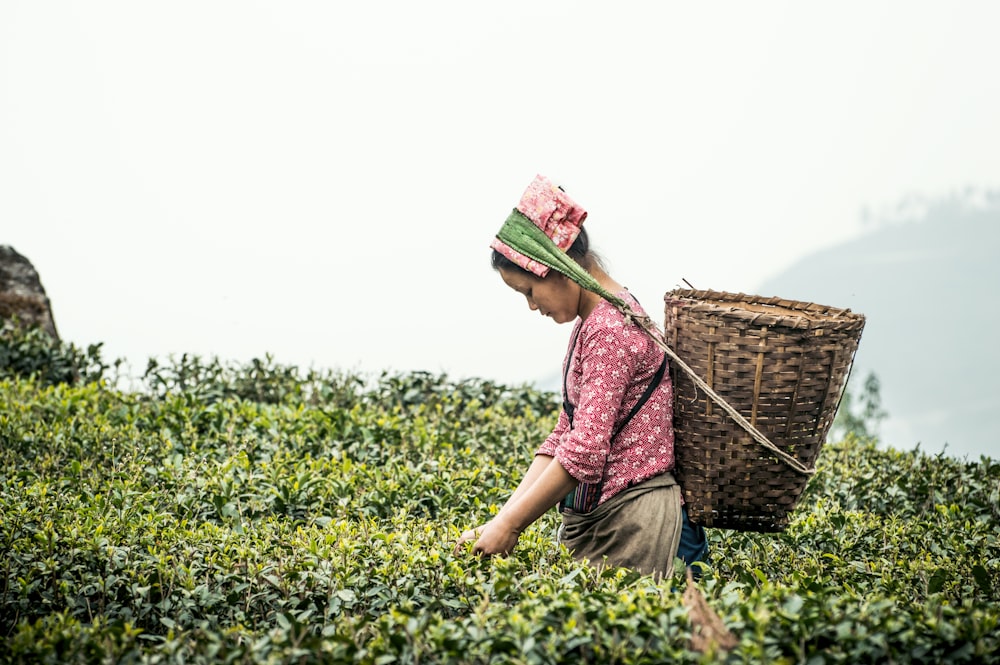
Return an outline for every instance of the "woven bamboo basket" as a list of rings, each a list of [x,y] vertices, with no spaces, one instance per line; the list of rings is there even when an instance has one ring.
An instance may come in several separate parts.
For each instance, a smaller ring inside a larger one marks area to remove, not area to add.
[[[665,339],[681,360],[744,419],[741,425],[719,399],[710,397],[688,373],[671,364],[675,395],[674,410],[676,472],[691,520],[704,526],[766,532],[783,530],[812,473],[815,462],[837,410],[864,326],[865,317],[849,310],[776,298],[698,290],[674,290],[665,295]]]

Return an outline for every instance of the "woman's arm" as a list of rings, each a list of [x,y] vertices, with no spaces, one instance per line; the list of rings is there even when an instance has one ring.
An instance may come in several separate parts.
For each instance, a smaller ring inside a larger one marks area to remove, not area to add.
[[[552,461],[553,457],[546,455],[536,455],[531,464],[526,472],[524,477],[514,492],[505,503],[500,512],[502,512],[515,503],[537,480],[543,473]]]
[[[522,490],[523,483],[500,512],[488,523],[483,527],[473,548],[474,553],[483,555],[508,554],[514,547],[521,532],[555,505],[577,486],[578,482],[556,461],[550,457],[535,480]],[[529,472],[542,466],[537,458]]]
[[[518,486],[499,511],[502,513],[517,502],[542,475],[554,459],[550,456],[540,454],[535,457]],[[473,529],[467,530],[460,536],[455,549],[456,553],[468,542],[477,540],[485,528],[485,524]]]

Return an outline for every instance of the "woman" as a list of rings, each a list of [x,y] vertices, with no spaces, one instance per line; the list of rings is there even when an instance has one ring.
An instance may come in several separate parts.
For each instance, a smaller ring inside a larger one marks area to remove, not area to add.
[[[633,568],[645,574],[670,575],[682,536],[683,517],[680,491],[671,473],[673,467],[672,388],[663,351],[606,296],[628,304],[634,312],[642,314],[641,306],[604,268],[589,248],[588,236],[581,226],[587,213],[550,181],[539,175],[531,184],[493,243],[492,264],[506,284],[526,298],[529,307],[561,324],[575,322],[564,364],[563,407],[556,427],[539,449],[516,490],[491,522],[463,533],[455,550],[474,540],[473,552],[481,555],[508,554],[522,531],[558,503],[564,519],[559,538],[581,560]],[[568,255],[597,287],[585,288],[562,273],[575,274],[572,268],[551,269],[562,262],[527,243],[516,249],[502,239],[512,227],[530,237],[533,233],[552,253]],[[704,535],[688,528],[684,541],[695,540],[681,552],[689,563],[705,553]]]

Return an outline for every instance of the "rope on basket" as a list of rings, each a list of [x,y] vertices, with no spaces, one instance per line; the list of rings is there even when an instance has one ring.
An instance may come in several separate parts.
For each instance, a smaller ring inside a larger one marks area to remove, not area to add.
[[[711,398],[760,445],[774,454],[792,469],[804,475],[815,474],[815,468],[806,467],[798,460],[780,449],[750,423],[733,407],[688,366],[668,345],[653,321],[647,316],[636,313],[625,301],[604,289],[593,276],[563,251],[537,226],[515,208],[497,234],[499,239],[520,253],[561,273],[582,287],[599,295],[617,308],[627,317],[636,322],[667,355],[692,379],[697,386]]]

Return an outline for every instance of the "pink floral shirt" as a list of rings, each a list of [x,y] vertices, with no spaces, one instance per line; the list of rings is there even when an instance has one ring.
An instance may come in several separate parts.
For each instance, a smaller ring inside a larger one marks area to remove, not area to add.
[[[571,476],[582,483],[604,482],[598,505],[626,488],[674,468],[674,436],[672,424],[673,391],[668,372],[643,407],[620,433],[615,441],[609,441],[615,426],[626,418],[647,388],[663,359],[663,352],[638,325],[631,322],[626,324],[624,315],[611,304],[602,300],[586,319],[575,323],[574,334],[580,329],[575,348],[568,349],[563,368],[569,363],[567,386],[569,400],[575,407],[573,429],[565,412],[561,412],[557,425],[536,453],[555,458]],[[624,290],[619,294],[638,312],[642,311],[635,299]]]

